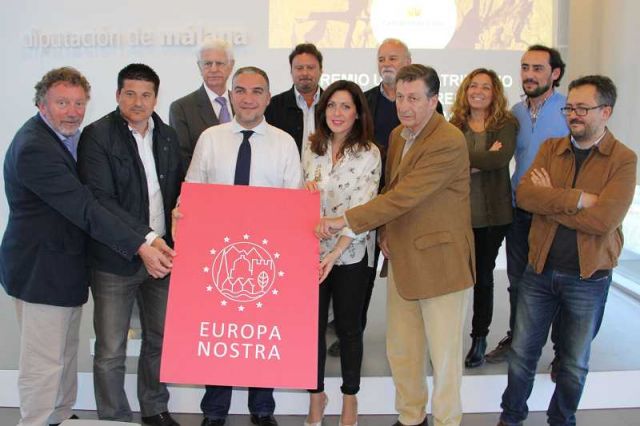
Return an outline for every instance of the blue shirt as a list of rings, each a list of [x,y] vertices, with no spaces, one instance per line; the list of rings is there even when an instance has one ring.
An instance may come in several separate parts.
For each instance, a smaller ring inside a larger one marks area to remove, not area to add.
[[[565,117],[560,110],[566,103],[566,96],[554,91],[541,107],[534,125],[526,101],[519,102],[512,108],[512,112],[519,124],[519,130],[517,136],[515,154],[515,170],[511,180],[513,195],[513,201],[515,206],[515,190],[521,178],[530,167],[534,160],[542,143],[548,139],[558,137],[565,137],[569,132]]]

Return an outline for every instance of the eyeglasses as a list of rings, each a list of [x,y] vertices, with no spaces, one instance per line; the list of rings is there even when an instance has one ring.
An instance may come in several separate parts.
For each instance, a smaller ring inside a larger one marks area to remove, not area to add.
[[[199,65],[203,68],[205,69],[209,69],[213,67],[214,65],[219,68],[227,65],[227,62],[217,61],[198,61]]]
[[[573,112],[578,116],[585,116],[587,115],[589,111],[600,108],[610,106],[606,104],[602,104],[592,107],[573,107],[567,106],[560,108],[561,113],[566,116],[567,116],[572,112]]]

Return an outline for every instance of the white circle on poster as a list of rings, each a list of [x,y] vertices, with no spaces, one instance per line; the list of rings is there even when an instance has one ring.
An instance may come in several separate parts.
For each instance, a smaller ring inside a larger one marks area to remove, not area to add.
[[[457,9],[454,0],[373,0],[371,8],[370,24],[376,39],[380,42],[387,38],[397,38],[403,41],[411,48],[434,49],[445,48],[456,30]]]

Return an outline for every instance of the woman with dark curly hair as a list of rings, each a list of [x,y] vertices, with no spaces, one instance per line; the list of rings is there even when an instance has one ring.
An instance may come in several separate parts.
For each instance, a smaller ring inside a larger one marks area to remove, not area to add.
[[[492,319],[494,282],[493,273],[498,252],[512,220],[512,197],[509,170],[509,163],[514,153],[517,130],[517,122],[508,109],[502,83],[494,71],[482,68],[474,70],[466,76],[457,92],[450,122],[457,127],[465,134],[470,158],[471,187],[470,196],[476,256],[476,282],[474,290],[472,329],[472,345],[465,359],[465,366],[469,368],[478,367],[484,363],[487,344],[486,339]]]
[[[306,189],[321,191],[321,217],[342,215],[348,209],[367,202],[376,196],[381,172],[381,159],[379,150],[373,142],[372,119],[362,91],[355,83],[343,80],[332,83],[323,93],[316,107],[316,131],[303,146],[302,163]],[[341,389],[343,396],[340,425],[357,425],[357,402],[356,395],[359,390],[360,374],[363,352],[363,334],[362,313],[367,295],[370,270],[373,265],[375,232],[356,234],[347,227],[332,237],[321,241],[319,305],[318,381],[316,390],[311,390],[309,413],[305,422],[305,426],[320,426],[327,400],[324,390],[324,373],[326,354],[325,336],[329,303],[332,298],[336,329],[340,344],[341,371],[343,382]]]

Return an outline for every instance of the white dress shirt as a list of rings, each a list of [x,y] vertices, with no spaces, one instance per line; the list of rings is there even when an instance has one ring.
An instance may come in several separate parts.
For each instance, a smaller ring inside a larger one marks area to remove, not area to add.
[[[164,236],[166,232],[165,218],[162,193],[161,192],[156,170],[155,159],[153,153],[153,137],[154,123],[151,117],[148,120],[148,127],[146,133],[143,135],[129,125],[129,128],[136,142],[139,156],[143,165],[146,177],[149,201],[149,225],[157,236]],[[146,240],[150,244],[156,236],[148,234]]]
[[[233,116],[231,105],[228,93],[228,90],[225,90],[223,94],[219,95],[214,92],[205,84],[204,87],[217,118],[221,117],[220,116],[220,112],[222,107],[220,103],[216,101],[216,97],[217,98],[221,96],[225,98],[227,102],[227,108],[231,117]]]
[[[303,114],[303,134],[302,141],[306,141],[311,133],[315,132],[315,108],[319,100],[320,96],[320,88],[317,88],[316,92],[314,95],[312,105],[309,107],[303,95],[297,91],[294,85],[294,92],[296,100],[297,106],[302,110]]]
[[[211,127],[204,131],[198,140],[185,180],[187,182],[228,184],[233,186],[238,151],[243,138],[241,131],[246,130],[254,131],[249,140],[251,151],[250,186],[286,188],[302,188],[302,174],[299,155],[295,142],[289,134],[269,124],[263,119],[261,123],[252,129],[244,129],[234,118],[231,122]]]
[[[302,155],[302,164],[305,181],[316,181],[321,193],[321,217],[328,217],[341,216],[346,210],[365,203],[377,196],[381,170],[381,158],[379,150],[375,144],[369,142],[370,150],[362,149],[356,153],[348,152],[333,165],[331,143],[328,143],[327,151],[321,157],[310,150],[311,143],[307,140],[303,146]],[[372,268],[374,260],[375,231],[356,234],[349,228],[345,226],[339,233],[328,239],[321,240],[321,256],[323,257],[332,250],[341,235],[353,238],[352,242],[343,252],[335,265],[344,265],[357,263],[363,259],[365,251],[368,255],[368,264]]]

